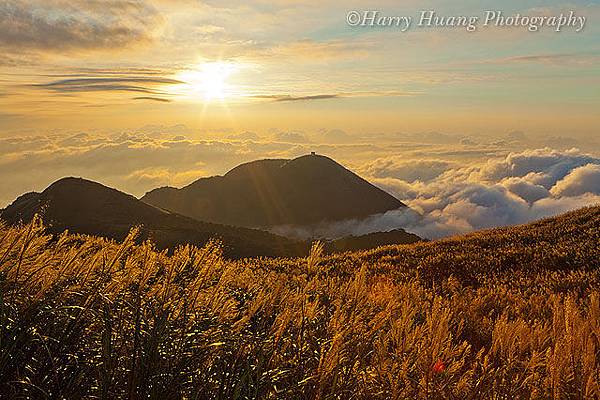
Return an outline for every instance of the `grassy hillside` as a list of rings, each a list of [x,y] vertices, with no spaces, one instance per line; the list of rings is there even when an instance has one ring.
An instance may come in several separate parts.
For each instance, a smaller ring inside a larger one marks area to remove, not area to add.
[[[57,240],[45,235],[38,221],[23,227],[0,226],[0,392],[8,397],[55,398],[195,398],[244,399],[249,398],[350,399],[587,399],[600,397],[600,206],[525,226],[493,230],[464,237],[325,257],[320,246],[314,246],[309,258],[225,261],[218,246],[182,247],[171,256],[155,251],[152,244],[134,245],[134,232],[121,243],[86,237],[63,235]]]

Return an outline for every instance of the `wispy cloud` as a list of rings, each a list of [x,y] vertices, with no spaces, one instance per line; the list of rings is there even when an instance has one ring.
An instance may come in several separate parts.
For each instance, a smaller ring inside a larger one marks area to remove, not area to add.
[[[121,91],[136,92],[154,94],[161,94],[162,92],[154,88],[154,86],[161,85],[170,85],[183,83],[178,80],[167,78],[131,77],[119,77],[117,78],[87,78],[67,79],[41,84],[35,84],[31,86],[56,92],[64,93],[85,92],[110,91]]]
[[[272,100],[276,102],[285,102],[302,101],[319,100],[339,98],[341,96],[337,94],[321,94],[317,95],[300,96],[284,95],[259,95],[253,96],[253,98],[260,99],[268,99]]]
[[[159,102],[163,102],[167,103],[172,101],[171,100],[164,98],[155,97],[147,96],[142,96],[138,97],[134,97],[133,100],[145,100]]]
[[[355,97],[385,97],[408,96],[414,96],[422,93],[418,92],[384,91],[379,92],[375,91],[368,92],[350,92],[326,94],[304,95],[275,94],[263,95],[258,95],[252,96],[252,98],[259,99],[265,99],[277,102],[311,101],[316,100],[322,100]]]
[[[600,55],[575,53],[558,53],[556,54],[539,54],[521,55],[495,59],[486,61],[485,63],[500,64],[534,63],[553,65],[572,65],[589,66],[597,63],[600,59]]]
[[[153,77],[157,76],[161,77],[176,72],[172,69],[151,68],[143,67],[130,67],[108,68],[77,67],[66,70],[62,73],[47,74],[43,76],[59,78],[62,77],[66,78],[91,77],[97,78],[102,77]]]

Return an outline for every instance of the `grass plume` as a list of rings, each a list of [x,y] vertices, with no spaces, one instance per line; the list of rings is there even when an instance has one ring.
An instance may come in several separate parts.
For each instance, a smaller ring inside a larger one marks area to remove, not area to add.
[[[58,236],[48,236],[39,220],[23,226],[0,225],[0,393],[9,398],[67,398],[340,399],[479,399],[483,398],[584,399],[600,397],[600,210],[597,206],[527,226],[499,229],[436,242],[384,247],[369,251],[326,256],[320,243],[314,245],[308,258],[288,259],[261,258],[232,261],[224,259],[219,243],[211,242],[202,248],[183,246],[171,253],[156,250],[151,242],[135,245],[135,230],[122,242],[65,233]]]

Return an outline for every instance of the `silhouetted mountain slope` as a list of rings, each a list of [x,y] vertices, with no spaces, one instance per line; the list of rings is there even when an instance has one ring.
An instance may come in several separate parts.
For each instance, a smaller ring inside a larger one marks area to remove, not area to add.
[[[133,226],[141,225],[141,239],[150,238],[161,248],[172,248],[177,245],[186,243],[201,245],[213,237],[223,241],[225,255],[234,258],[254,256],[290,256],[306,254],[309,245],[259,230],[220,225],[202,222],[162,210],[141,201],[132,196],[94,182],[77,178],[64,178],[54,183],[41,193],[29,193],[21,196],[1,213],[1,217],[8,222],[30,221],[36,213],[40,214],[53,233],[58,233],[67,229],[73,232],[107,237],[122,240]]]
[[[416,235],[405,231],[401,229],[397,229],[386,232],[376,232],[358,236],[349,236],[334,240],[328,243],[327,248],[330,252],[340,252],[364,250],[376,248],[382,246],[402,244],[411,244],[421,241],[422,239]]]
[[[362,217],[404,207],[403,203],[327,157],[314,155],[309,155],[290,160],[262,160],[243,164],[233,169],[223,176],[200,179],[181,189],[167,187],[156,189],[146,194],[142,199],[146,203],[203,221],[250,227],[262,227],[288,224],[303,225],[324,221],[331,221]]]

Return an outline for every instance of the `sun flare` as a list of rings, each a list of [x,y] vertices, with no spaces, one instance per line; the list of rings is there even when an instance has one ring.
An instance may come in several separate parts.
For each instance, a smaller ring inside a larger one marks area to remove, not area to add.
[[[237,71],[238,67],[234,64],[225,62],[210,62],[199,65],[197,68],[181,73],[179,78],[186,83],[188,93],[195,97],[203,97],[205,101],[220,100],[230,97],[234,95],[234,88],[232,84],[228,82],[228,78]]]

